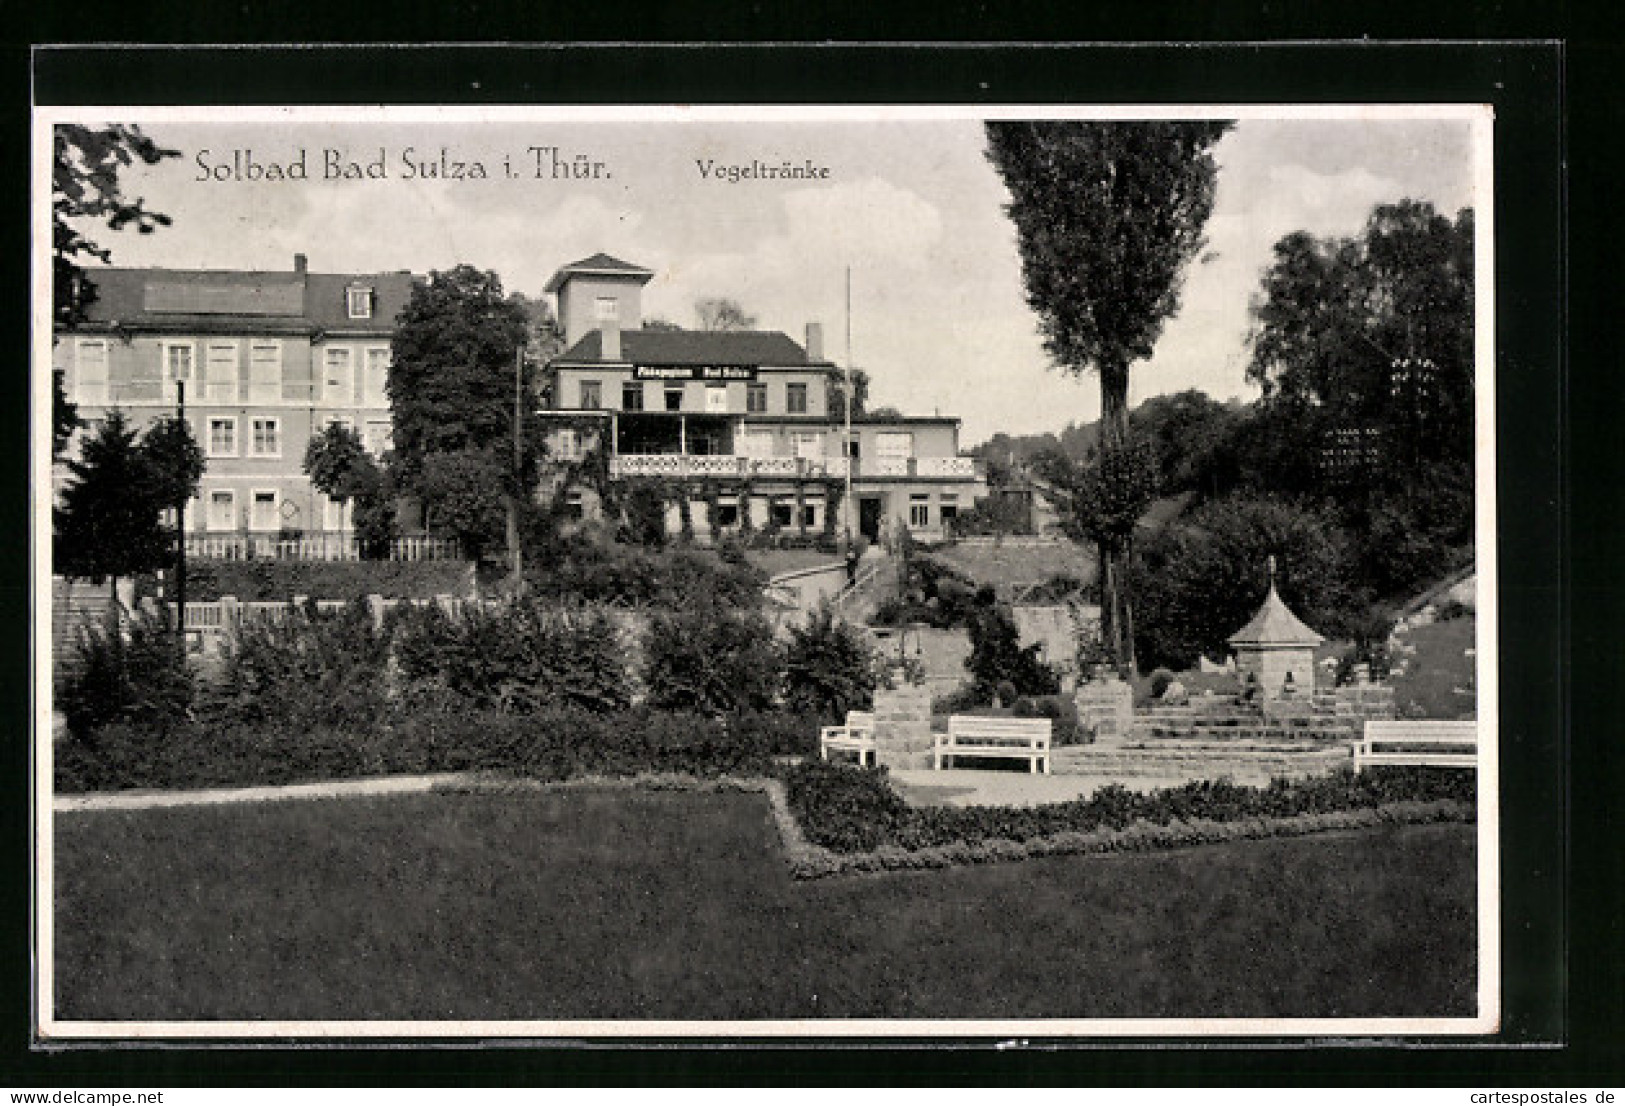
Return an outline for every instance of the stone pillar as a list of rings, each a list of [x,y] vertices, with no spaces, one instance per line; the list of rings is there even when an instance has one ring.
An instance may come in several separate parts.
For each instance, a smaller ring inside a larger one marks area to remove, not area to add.
[[[1133,691],[1131,686],[1109,670],[1104,670],[1102,674],[1079,687],[1074,696],[1080,726],[1093,732],[1097,744],[1117,743],[1126,740],[1132,734],[1133,720]]]
[[[366,596],[366,602],[372,618],[375,630],[379,631],[383,629],[387,609],[383,598],[380,594],[374,593]]]
[[[874,695],[874,702],[877,763],[893,770],[926,769],[931,766],[931,694],[928,688],[909,685],[893,691],[877,690]]]

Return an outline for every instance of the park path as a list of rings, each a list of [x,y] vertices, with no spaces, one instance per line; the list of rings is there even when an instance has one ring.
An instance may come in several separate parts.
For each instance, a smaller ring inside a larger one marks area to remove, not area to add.
[[[427,793],[437,788],[466,783],[474,777],[462,772],[424,775],[379,777],[353,780],[336,780],[290,785],[169,791],[137,791],[60,795],[53,796],[53,811],[60,813],[103,810],[133,810],[291,800]]]

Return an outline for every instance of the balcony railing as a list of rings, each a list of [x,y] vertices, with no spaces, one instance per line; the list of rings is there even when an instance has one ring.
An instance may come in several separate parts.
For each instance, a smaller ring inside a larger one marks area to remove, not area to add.
[[[845,477],[847,461],[843,458],[751,457],[739,455],[619,454],[610,459],[610,476],[615,477],[653,476],[660,477],[777,477],[784,478]],[[854,477],[976,479],[976,463],[972,458],[952,457],[924,458],[874,458],[861,461],[853,472]]]
[[[360,542],[351,535],[334,533],[309,535],[297,538],[285,537],[280,533],[233,532],[188,534],[185,541],[187,557],[230,560],[349,561],[361,559]],[[401,561],[454,560],[461,558],[458,543],[453,540],[424,537],[402,537],[391,542],[388,559]]]

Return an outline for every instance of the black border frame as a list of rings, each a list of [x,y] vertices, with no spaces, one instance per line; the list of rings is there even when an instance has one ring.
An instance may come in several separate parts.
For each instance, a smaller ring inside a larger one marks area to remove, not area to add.
[[[45,48],[31,56],[34,101],[53,104],[272,103],[525,103],[798,102],[1091,103],[1484,102],[1496,109],[1497,394],[1501,687],[1503,1026],[1497,1044],[1574,1044],[1576,1026],[1568,1021],[1569,908],[1566,879],[1570,775],[1565,727],[1567,610],[1559,576],[1565,553],[1565,362],[1564,49],[1555,42],[1344,44],[1075,46],[1033,45],[566,46],[498,47]],[[897,1067],[908,1041],[832,1056],[779,1040],[748,1049],[599,1042],[572,1050],[506,1048],[479,1056],[480,1081],[682,1081],[844,1083],[883,1073],[901,1083],[1067,1082],[1082,1077],[1122,1086],[1164,1082],[1168,1075],[1220,1085],[1288,1083],[1305,1078],[1342,1083],[1528,1080],[1554,1056],[1550,1049],[1493,1049],[1438,1042],[1411,1048],[1337,1049],[1210,1039],[1196,1044],[1101,1042],[1058,1051],[995,1052],[981,1042]],[[457,1048],[423,1054],[365,1043],[353,1051],[305,1047],[292,1054],[274,1046],[30,1051],[28,962],[9,962],[4,995],[24,995],[21,1023],[5,1018],[8,1070],[33,1082],[204,1085],[309,1079],[360,1084],[464,1082],[473,1066]],[[22,852],[15,886],[27,886],[29,811],[13,804],[3,816]],[[21,897],[5,915],[6,934],[27,940],[30,905]],[[23,434],[9,440],[27,442],[26,377],[12,379]],[[12,767],[26,780],[27,742],[19,742]],[[25,237],[5,254],[26,257]]]

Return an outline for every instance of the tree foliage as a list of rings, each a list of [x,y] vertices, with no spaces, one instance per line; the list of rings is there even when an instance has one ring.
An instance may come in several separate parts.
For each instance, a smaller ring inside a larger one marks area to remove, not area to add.
[[[354,429],[334,423],[309,440],[302,465],[313,486],[329,498],[341,503],[352,503],[352,525],[358,539],[362,558],[374,560],[386,558],[395,535],[391,480],[387,472],[368,453],[360,436]]]
[[[68,576],[96,581],[130,576],[165,566],[173,555],[173,532],[161,524],[159,513],[194,495],[203,470],[202,455],[185,424],[171,419],[158,422],[141,442],[121,411],[113,410],[83,445],[78,457],[68,462],[69,480],[53,513],[53,571]]]
[[[1058,690],[1058,680],[1054,670],[1040,659],[1041,645],[1021,646],[1018,629],[1009,608],[994,601],[991,594],[985,591],[979,594],[968,623],[971,651],[965,662],[973,677],[979,699],[990,701],[999,685],[1006,682],[1014,686],[1016,692],[1025,695],[1052,694]]]
[[[832,419],[841,420],[846,417],[847,380],[845,374],[833,373],[829,376],[826,388],[828,413]],[[855,417],[864,416],[866,410],[870,387],[870,378],[867,372],[860,368],[852,368],[851,373],[851,389],[854,399],[851,413]]]
[[[509,500],[503,491],[506,481],[506,458],[493,449],[464,449],[428,454],[422,463],[419,490],[430,529],[455,536],[465,556],[474,559],[503,542]]]
[[[1474,217],[1464,208],[1453,221],[1424,202],[1405,200],[1375,208],[1357,238],[1319,238],[1301,231],[1281,238],[1252,307],[1255,320],[1248,377],[1263,389],[1265,405],[1313,423],[1320,433],[1345,429],[1374,430],[1381,443],[1377,475],[1405,479],[1414,463],[1439,460],[1470,463],[1473,449],[1473,345]]]
[[[876,683],[873,652],[863,632],[836,616],[828,604],[815,612],[804,625],[792,625],[786,650],[784,707],[792,712],[833,720],[843,719],[848,710],[869,708]]]
[[[54,369],[52,374],[53,398],[52,455],[53,461],[60,456],[75,430],[83,424],[78,414],[77,406],[68,399],[64,383],[64,375],[62,369]]]
[[[1099,373],[1108,436],[1125,432],[1128,365],[1150,356],[1166,319],[1177,309],[1184,268],[1203,245],[1202,231],[1213,205],[1217,171],[1210,150],[1232,124],[1214,121],[1141,122],[1054,120],[987,122],[988,156],[1011,194],[1006,210],[1015,224],[1028,303],[1037,314],[1046,349],[1064,371]]]
[[[701,599],[689,607],[655,610],[650,615],[644,641],[644,680],[649,706],[717,715],[771,708],[782,681],[783,657],[769,625],[758,609],[733,607]]]
[[[711,331],[741,331],[753,329],[757,323],[756,317],[746,312],[736,300],[725,297],[707,297],[696,300],[695,311],[702,330]]]
[[[117,125],[98,128],[79,124],[57,124],[53,129],[52,219],[53,225],[53,316],[57,326],[69,326],[79,321],[94,298],[93,281],[85,280],[82,265],[88,258],[109,264],[112,252],[87,236],[84,224],[99,223],[116,232],[131,226],[144,235],[171,223],[170,216],[148,209],[141,198],[129,199],[123,194],[119,178],[121,171],[137,164],[154,165],[169,157],[179,157],[179,151],[162,148],[135,126]]]
[[[1203,245],[1202,231],[1213,207],[1217,172],[1211,149],[1233,124],[1219,121],[988,121],[988,156],[1012,197],[1006,209],[1015,226],[1027,300],[1038,318],[1045,349],[1064,372],[1095,371],[1100,381],[1103,441],[1108,448],[1120,445],[1128,435],[1127,396],[1130,364],[1149,357],[1166,321],[1177,309],[1184,270]],[[1107,637],[1116,643],[1132,643],[1131,607],[1117,550],[1102,542],[1100,552]],[[1116,656],[1120,668],[1132,665],[1132,644]]]
[[[428,280],[415,285],[395,331],[388,387],[392,411],[395,452],[404,492],[421,495],[425,459],[430,455],[512,448],[516,355],[532,338],[532,324],[524,306],[505,296],[498,275],[463,264],[451,270],[432,272]],[[525,453],[533,460],[540,454],[539,434],[536,443],[526,443]],[[521,385],[528,393],[532,366],[525,365]],[[511,487],[504,468],[502,487]]]
[[[1333,510],[1275,496],[1238,493],[1206,504],[1142,542],[1137,570],[1140,616],[1137,624],[1139,660],[1146,666],[1190,667],[1201,654],[1219,658],[1228,652],[1227,639],[1251,619],[1268,590],[1268,558],[1275,557],[1278,568],[1276,583],[1282,598],[1312,629],[1332,638],[1358,629],[1371,596],[1357,584],[1356,551]]]
[[[1035,466],[1050,485],[1049,496],[1059,512],[1063,529],[1072,540],[1110,547],[1114,554],[1123,554],[1134,533],[1135,527],[1155,498],[1159,487],[1157,452],[1153,441],[1137,434],[1119,444],[1102,446],[1086,464],[1078,464],[1059,452],[1048,455]]]

